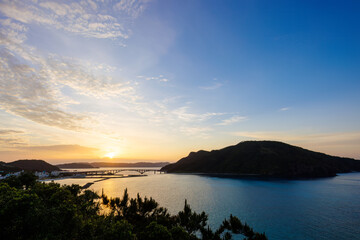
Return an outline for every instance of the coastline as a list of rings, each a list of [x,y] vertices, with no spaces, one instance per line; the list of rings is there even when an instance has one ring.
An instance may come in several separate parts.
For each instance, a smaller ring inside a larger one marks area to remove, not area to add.
[[[111,176],[105,175],[103,176],[99,176],[95,177],[91,176],[92,177],[84,176],[69,176],[56,178],[42,179],[37,180],[37,181],[42,182],[53,182],[58,180],[73,179],[96,179],[96,180],[89,182],[88,182],[81,187],[81,189],[86,189],[90,187],[92,185],[97,182],[103,181],[114,178],[125,178],[140,177],[144,177],[148,175],[133,175],[119,176]]]
[[[236,179],[258,180],[268,181],[269,180],[319,180],[329,178],[333,178],[337,176],[337,174],[336,174],[332,176],[310,177],[293,177],[277,176],[273,176],[257,174],[246,174],[226,173],[191,173],[181,172],[177,172],[175,173],[165,173],[168,174],[191,175],[195,175],[209,177],[225,178]]]

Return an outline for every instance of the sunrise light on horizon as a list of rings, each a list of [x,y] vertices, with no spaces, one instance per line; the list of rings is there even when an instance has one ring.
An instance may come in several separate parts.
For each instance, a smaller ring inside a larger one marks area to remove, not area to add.
[[[193,151],[218,149],[247,140],[276,140],[332,155],[360,159],[360,14],[360,2],[356,1],[204,1],[127,0],[109,1],[87,0],[78,1],[18,0],[0,0],[0,161],[8,162],[20,159],[43,159],[51,162],[88,161],[176,161]]]

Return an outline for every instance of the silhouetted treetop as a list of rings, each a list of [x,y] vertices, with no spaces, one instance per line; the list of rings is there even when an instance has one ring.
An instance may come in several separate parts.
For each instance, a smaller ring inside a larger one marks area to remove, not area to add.
[[[53,183],[44,183],[36,182],[34,177],[25,172],[21,177],[14,177],[0,181],[0,239],[35,240],[55,239],[62,240],[72,239],[107,240],[117,239],[128,240],[212,240],[231,239],[232,234],[242,234],[248,240],[267,240],[265,234],[255,233],[245,222],[244,224],[237,218],[231,215],[229,219],[225,219],[222,225],[214,231],[208,227],[207,220],[207,214],[203,212],[199,214],[191,210],[189,204],[185,201],[184,209],[175,215],[169,214],[166,208],[160,207],[154,199],[145,197],[143,198],[138,194],[136,198],[130,198],[126,189],[122,197],[110,198],[103,194],[101,196],[90,190],[81,190],[80,185],[63,186]]]

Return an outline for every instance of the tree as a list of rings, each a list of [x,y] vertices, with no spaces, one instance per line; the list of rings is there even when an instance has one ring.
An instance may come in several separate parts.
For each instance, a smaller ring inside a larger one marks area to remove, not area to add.
[[[197,214],[197,213],[192,211],[189,204],[187,204],[187,200],[185,200],[184,209],[184,210],[179,212],[177,216],[179,224],[192,236],[196,236],[194,234],[199,231],[204,231],[207,224],[208,217],[206,213],[202,212],[201,214]]]
[[[30,172],[24,172],[18,177],[23,187],[24,185],[26,189],[27,189],[32,186],[36,183],[37,177],[33,174]]]
[[[169,214],[166,208],[160,207],[153,198],[141,198],[139,194],[134,198],[130,198],[126,188],[122,198],[109,198],[103,194],[99,196],[91,190],[81,190],[79,185],[61,186],[59,184],[34,182],[31,176],[25,175],[20,178],[11,178],[0,182],[0,239],[15,239],[19,240],[26,239],[59,239],[95,239],[150,240],[154,239],[161,240],[194,240],[201,239],[206,240],[231,239],[232,234],[243,234],[247,240],[267,240],[266,236],[255,232],[246,224],[241,223],[239,219],[231,215],[229,219],[224,221],[214,233],[207,224],[208,215],[204,212],[199,214],[192,211],[189,205],[185,199],[184,209],[175,215]]]
[[[2,180],[2,182],[8,183],[9,185],[9,186],[17,188],[22,188],[25,186],[26,190],[27,189],[32,186],[36,183],[37,178],[33,173],[29,172],[23,172],[19,175],[21,176],[15,176],[13,175]]]
[[[168,214],[167,209],[159,207],[157,202],[154,199],[145,197],[143,200],[138,194],[136,198],[130,199],[126,188],[122,198],[109,198],[104,194],[101,196],[103,205],[111,209],[110,215],[117,217],[119,219],[126,220],[134,226],[134,231],[137,232],[141,239],[156,239],[155,236],[159,239],[198,239],[199,234],[203,240],[218,240],[222,239],[227,240],[232,238],[232,234],[241,234],[246,237],[245,240],[267,240],[267,235],[254,232],[246,223],[243,224],[237,217],[230,215],[229,219],[225,219],[218,229],[214,233],[207,224],[208,217],[205,211],[199,214],[192,211],[189,205],[185,199],[184,209],[174,216]],[[157,234],[149,234],[155,232]]]

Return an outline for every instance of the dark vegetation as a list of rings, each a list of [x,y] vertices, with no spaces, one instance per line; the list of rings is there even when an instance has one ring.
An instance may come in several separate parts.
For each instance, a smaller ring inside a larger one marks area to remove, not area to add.
[[[18,160],[16,161],[7,163],[1,162],[0,165],[0,169],[1,171],[10,172],[14,172],[23,170],[28,171],[44,171],[48,172],[57,171],[61,170],[59,168],[48,163],[42,160]]]
[[[0,171],[2,171],[6,173],[11,172],[17,172],[22,170],[21,168],[9,165],[9,164],[4,162],[0,162]]]
[[[279,142],[271,141],[246,141],[233,146],[227,147],[219,150],[191,152],[187,157],[181,159],[177,162],[166,166],[161,169],[170,173],[195,173],[218,174],[228,174],[249,175],[254,174],[260,176],[275,177],[298,178],[306,178],[327,177],[334,176],[338,173],[342,173],[354,171],[360,171],[360,161],[352,159],[331,156],[321,153],[310,151],[302,148]]]
[[[130,199],[126,189],[122,198],[109,198],[103,194],[99,197],[95,192],[88,190],[82,191],[79,185],[63,186],[53,183],[43,183],[37,182],[35,176],[29,173],[24,173],[19,177],[10,177],[0,182],[0,239],[31,239],[38,240],[53,239],[57,240],[64,239],[89,239],[154,240],[193,240],[197,239],[210,240],[231,239],[231,234],[242,234],[247,240],[267,240],[265,234],[256,233],[246,223],[242,223],[237,217],[230,215],[230,219],[225,219],[219,228],[215,232],[207,226],[207,215],[203,212],[199,214],[193,212],[185,200],[185,208],[176,215],[170,215],[166,209],[158,206],[157,202],[151,198],[142,198],[138,195],[135,199]]]

